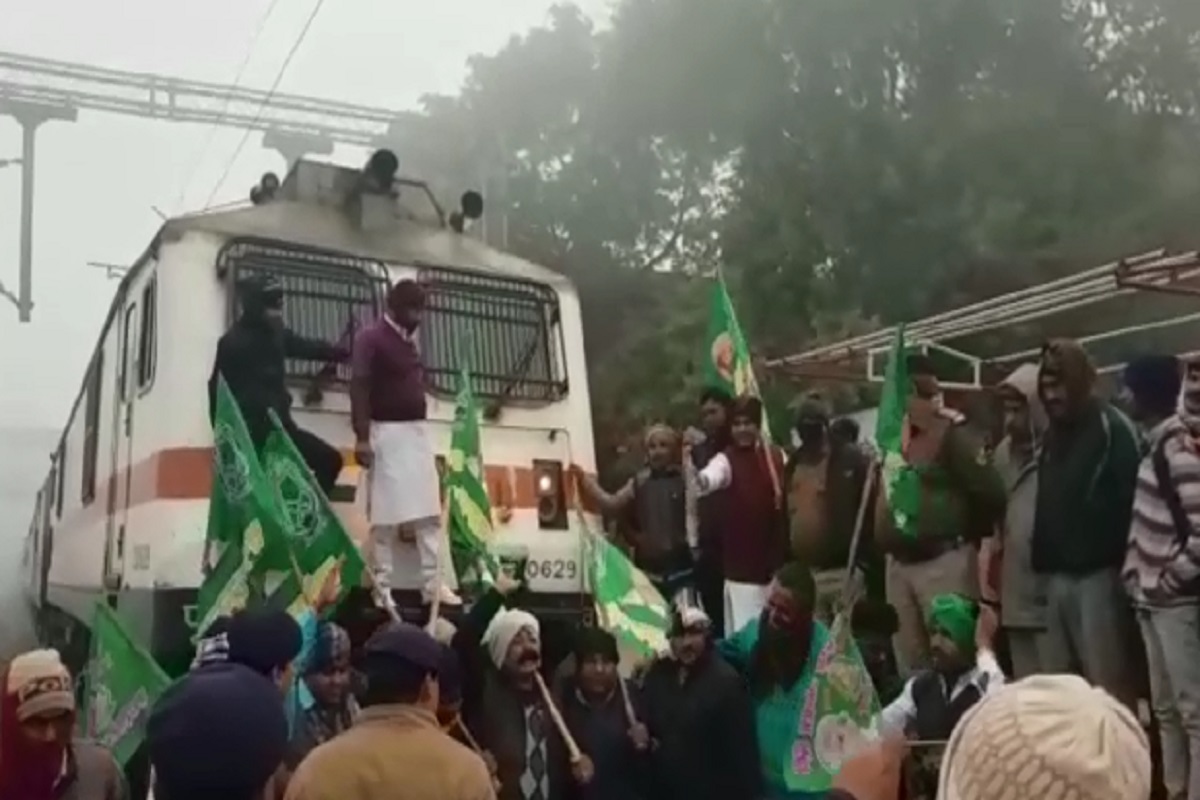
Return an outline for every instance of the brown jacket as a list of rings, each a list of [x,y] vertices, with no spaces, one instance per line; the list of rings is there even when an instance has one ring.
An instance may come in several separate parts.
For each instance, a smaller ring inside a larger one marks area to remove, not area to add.
[[[73,744],[65,775],[58,789],[58,800],[127,800],[127,792],[123,774],[110,753],[106,749],[91,743],[78,741]]]
[[[286,796],[287,800],[496,800],[488,769],[480,757],[448,736],[438,725],[432,713],[407,705],[373,706],[362,711],[352,728],[313,750],[298,767],[290,782]]]

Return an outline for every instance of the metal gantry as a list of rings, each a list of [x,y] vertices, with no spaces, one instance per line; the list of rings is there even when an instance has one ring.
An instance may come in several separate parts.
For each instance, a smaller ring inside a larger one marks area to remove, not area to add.
[[[984,382],[984,367],[1005,367],[1037,357],[1040,347],[1000,348],[999,352],[986,352],[964,341],[973,338],[977,346],[991,335],[1025,329],[1040,335],[1043,323],[1075,313],[1094,316],[1102,312],[1104,303],[1133,302],[1137,295],[1148,293],[1193,297],[1200,293],[1200,252],[1170,253],[1160,248],[905,324],[906,342],[919,349],[941,351],[966,365],[974,378],[970,384],[952,384],[957,388],[979,388]],[[878,362],[889,350],[897,329],[893,326],[766,362],[766,366],[800,378],[880,381],[883,377]],[[1109,345],[1139,335],[1167,335],[1168,329],[1183,329],[1182,342],[1188,342],[1189,326],[1200,324],[1200,311],[1185,305],[1163,305],[1123,326],[1090,332],[1063,330],[1085,346]],[[1122,359],[1100,361],[1100,372],[1113,372],[1123,367]],[[1196,343],[1174,348],[1181,355],[1195,355]]]
[[[36,130],[49,121],[76,121],[80,110],[112,113],[176,122],[202,123],[264,132],[264,146],[279,151],[290,164],[305,154],[329,154],[335,142],[369,147],[391,145],[419,115],[370,106],[179,78],[157,74],[111,69],[0,51],[0,116],[12,117],[22,128],[22,152],[19,160],[22,173],[19,285],[16,294],[0,286],[0,294],[16,304],[21,323],[30,321],[32,312],[32,221]]]

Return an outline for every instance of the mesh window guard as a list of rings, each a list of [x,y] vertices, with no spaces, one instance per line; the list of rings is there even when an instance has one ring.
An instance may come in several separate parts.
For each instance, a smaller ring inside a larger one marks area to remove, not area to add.
[[[356,331],[382,313],[387,287],[386,271],[381,262],[291,245],[238,240],[226,246],[218,260],[218,271],[232,271],[231,287],[248,278],[269,276],[281,284],[284,294],[284,316],[287,327],[299,336],[349,347]],[[286,378],[295,381],[306,381],[323,372],[335,383],[348,383],[350,376],[349,364],[327,364],[317,361],[290,359],[286,362]],[[239,311],[234,291],[230,307],[230,320],[235,319]]]
[[[423,268],[418,279],[426,289],[426,306],[419,335],[430,391],[441,396],[454,396],[460,366],[469,367],[475,394],[481,398],[538,404],[560,400],[567,394],[568,382],[563,359],[558,297],[552,287],[530,281],[444,268]]]

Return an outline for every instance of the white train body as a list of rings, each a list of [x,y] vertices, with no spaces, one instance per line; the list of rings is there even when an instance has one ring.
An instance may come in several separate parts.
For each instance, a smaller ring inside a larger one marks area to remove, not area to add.
[[[500,410],[484,422],[482,447],[493,504],[497,507],[496,543],[526,551],[532,603],[578,611],[583,587],[579,518],[571,512],[570,463],[595,471],[591,419],[579,301],[571,282],[557,273],[487,247],[448,226],[423,184],[403,183],[398,198],[358,195],[359,171],[322,163],[299,162],[270,203],[170,220],[121,282],[38,500],[25,553],[27,586],[48,639],[61,638],[64,626],[87,625],[96,599],[108,595],[157,650],[175,650],[199,583],[208,509],[212,439],[206,386],[218,340],[236,316],[233,282],[250,274],[270,273],[284,285],[288,327],[305,336],[347,342],[356,326],[379,313],[388,284],[411,276],[427,282],[429,301],[420,341],[430,377],[429,420],[439,453],[447,451],[457,368],[468,357],[481,403]],[[344,365],[316,405],[304,404],[309,374],[328,365],[289,361],[296,422],[351,455],[353,443]],[[359,468],[348,458],[333,499],[355,538],[365,538]],[[396,587],[417,590],[416,554],[397,570]]]

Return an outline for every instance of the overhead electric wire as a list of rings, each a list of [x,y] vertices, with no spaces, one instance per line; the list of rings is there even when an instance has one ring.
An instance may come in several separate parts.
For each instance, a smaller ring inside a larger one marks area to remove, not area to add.
[[[271,0],[265,11],[259,19],[255,30],[231,85],[235,88],[239,87],[260,39],[280,0]],[[212,144],[218,125],[214,123],[209,126],[200,149],[189,167],[174,205],[175,213],[179,212],[198,169]],[[222,115],[228,111],[232,98],[227,96],[221,110]]]
[[[259,109],[258,116],[263,112],[280,85],[290,64],[302,45],[326,0],[317,0],[304,25],[288,52],[268,92],[263,104]],[[213,189],[210,193],[205,203],[205,208],[210,208],[215,197],[228,178],[234,164],[246,145],[253,130],[247,128]]]

